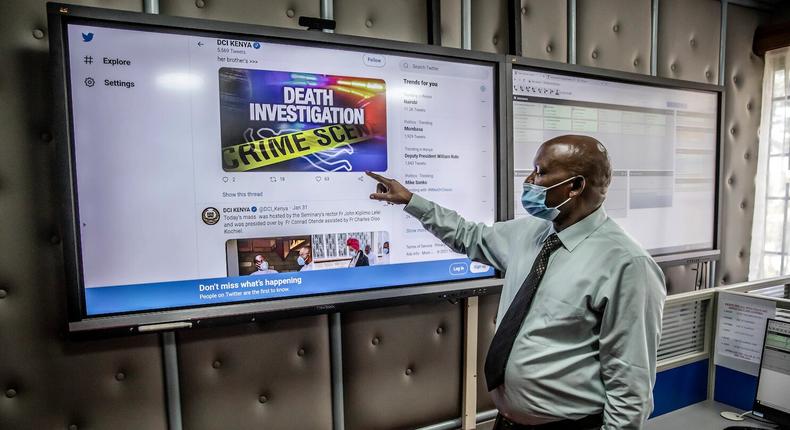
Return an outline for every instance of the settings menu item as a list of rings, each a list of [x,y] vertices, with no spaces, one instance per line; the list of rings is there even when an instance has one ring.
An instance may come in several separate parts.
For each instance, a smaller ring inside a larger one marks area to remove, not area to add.
[[[104,55],[102,53],[108,48],[102,44],[100,35],[93,33],[83,34],[79,56],[82,60],[78,63],[73,61],[72,64],[76,63],[80,65],[76,70],[72,68],[73,72],[80,73],[84,76],[80,79],[85,87],[92,88],[99,86],[121,89],[135,89],[136,83],[129,73],[134,63],[132,58],[110,54]]]

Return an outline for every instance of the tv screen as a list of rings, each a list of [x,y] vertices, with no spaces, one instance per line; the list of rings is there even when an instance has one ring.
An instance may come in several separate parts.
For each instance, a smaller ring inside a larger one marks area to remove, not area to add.
[[[515,217],[528,216],[520,204],[522,184],[533,169],[533,158],[540,144],[548,139],[567,134],[589,135],[600,141],[608,150],[612,165],[612,179],[604,205],[606,213],[654,255],[713,249],[716,230],[718,108],[718,92],[666,87],[646,83],[624,82],[617,79],[550,72],[544,69],[514,68],[512,74]]]
[[[399,207],[369,200],[376,183],[364,174],[369,170],[396,179],[424,197],[459,210],[468,219],[491,224],[497,219],[498,207],[495,161],[498,142],[496,62],[423,54],[392,50],[231,33],[71,16],[62,23],[70,153],[78,291],[84,317],[282,299],[388,288],[395,294],[412,285],[495,277],[494,269],[453,252]]]

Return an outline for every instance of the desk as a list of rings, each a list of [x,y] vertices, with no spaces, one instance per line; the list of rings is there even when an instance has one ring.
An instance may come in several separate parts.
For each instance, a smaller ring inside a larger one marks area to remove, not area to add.
[[[744,421],[730,421],[723,418],[718,414],[723,411],[733,411],[740,413],[745,411],[727,405],[710,400],[707,400],[660,416],[649,420],[645,426],[645,430],[676,430],[683,429],[706,430],[720,430],[730,426],[749,426],[770,429],[775,428],[752,419],[747,417]]]

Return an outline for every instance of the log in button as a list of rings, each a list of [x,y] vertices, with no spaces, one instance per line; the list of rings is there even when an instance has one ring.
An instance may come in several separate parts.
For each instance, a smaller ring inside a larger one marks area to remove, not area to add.
[[[468,271],[468,264],[466,263],[454,263],[450,265],[449,271],[451,275],[455,275],[457,276],[466,274]]]

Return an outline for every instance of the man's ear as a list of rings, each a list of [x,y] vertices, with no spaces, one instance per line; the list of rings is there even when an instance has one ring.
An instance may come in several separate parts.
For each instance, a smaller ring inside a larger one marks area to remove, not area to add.
[[[571,181],[572,188],[570,194],[569,192],[569,197],[575,197],[581,195],[583,191],[586,186],[586,180],[583,176],[579,176]]]

